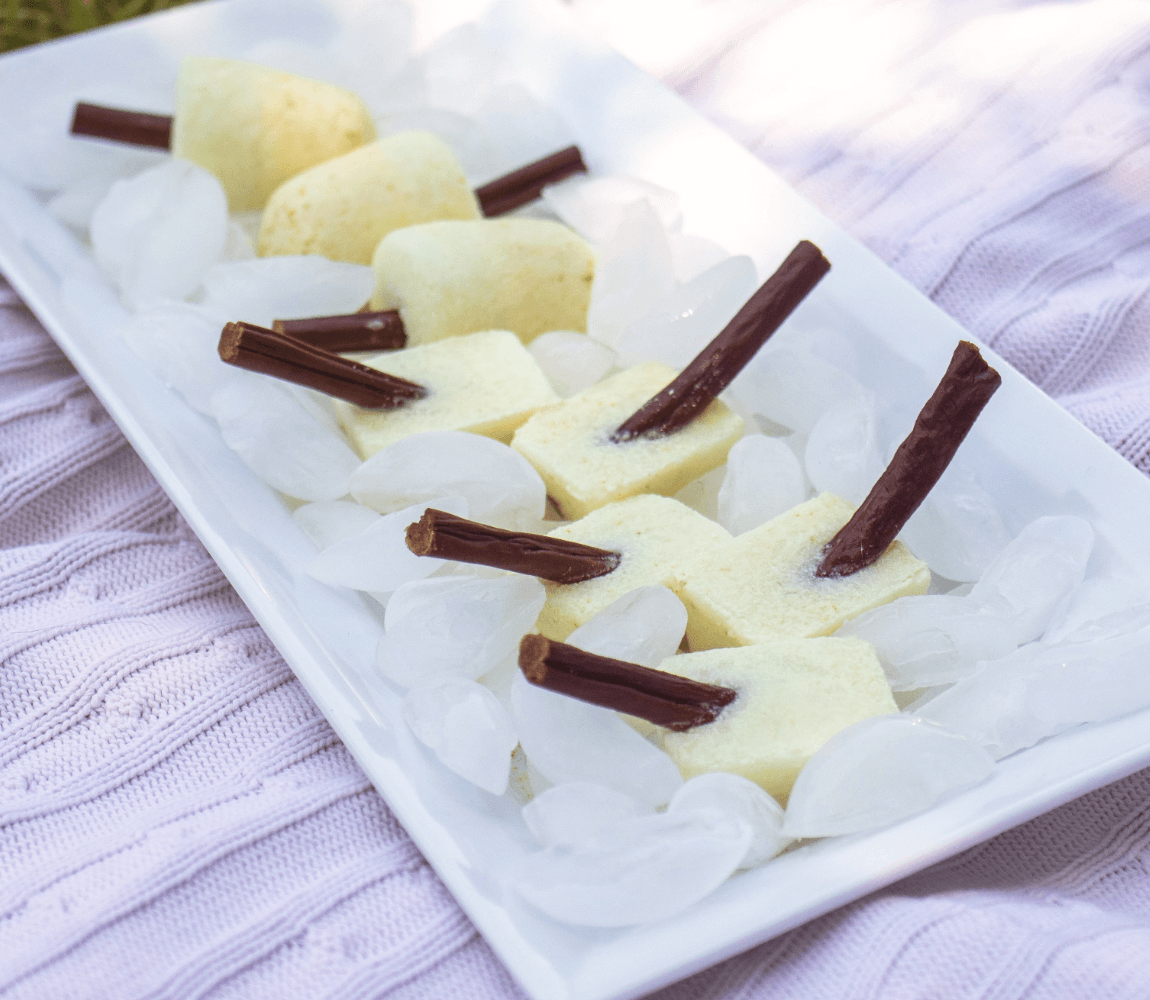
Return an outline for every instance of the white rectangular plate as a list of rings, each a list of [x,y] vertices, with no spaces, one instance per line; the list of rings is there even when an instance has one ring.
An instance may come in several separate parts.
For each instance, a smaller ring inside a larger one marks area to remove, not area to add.
[[[511,795],[495,799],[449,774],[414,740],[401,719],[397,692],[372,676],[373,650],[382,629],[379,608],[363,596],[318,585],[300,570],[315,553],[278,496],[252,476],[209,423],[140,367],[112,332],[127,317],[114,294],[78,242],[20,187],[0,176],[0,266],[95,391],[471,919],[528,992],[541,1000],[634,997],[717,962],[1150,763],[1150,711],[1074,731],[1001,762],[991,780],[914,819],[874,834],[813,843],[741,876],[677,919],[628,930],[587,932],[554,923],[503,891],[499,875],[532,848]],[[752,257],[766,276],[801,237],[815,241],[833,263],[833,270],[803,307],[807,320],[844,323],[859,339],[863,381],[879,392],[895,384],[912,398],[925,399],[964,330],[809,205],[725,134],[706,123],[661,85],[574,27],[557,3],[507,0],[487,12],[484,31],[505,50],[525,83],[567,119],[594,169],[644,178],[681,194],[686,228]],[[963,450],[1014,532],[1040,514],[1075,513],[1091,519],[1099,539],[1092,569],[1120,568],[1144,582],[1150,561],[1150,482],[993,355],[1005,382]],[[231,55],[241,42],[222,29],[221,7],[208,2],[0,58],[0,118],[17,113],[31,80],[71,84],[130,72],[133,52],[159,47],[175,58],[190,52]],[[308,32],[296,5],[275,6],[276,33]],[[419,12],[448,27],[454,10],[424,3]]]

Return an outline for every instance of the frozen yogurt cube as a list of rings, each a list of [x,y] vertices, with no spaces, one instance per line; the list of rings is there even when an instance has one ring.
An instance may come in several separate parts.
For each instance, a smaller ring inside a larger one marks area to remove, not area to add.
[[[171,137],[172,154],[194,162],[218,176],[227,192],[230,210],[236,212],[261,209],[273,191],[283,182],[314,165],[342,155],[376,138],[371,114],[355,94],[333,85],[253,64],[223,58],[189,57],[181,63],[176,86],[176,108]]]
[[[730,535],[723,528],[676,500],[654,495],[643,495],[603,507],[580,520],[549,532],[553,537],[580,542],[621,553],[620,563],[613,571],[597,578],[574,584],[547,584],[547,601],[536,625],[536,630],[549,638],[563,641],[575,630],[618,599],[638,588],[651,585],[666,585],[691,566],[699,554],[730,540]]]
[[[536,414],[516,432],[512,446],[534,466],[547,485],[549,494],[566,518],[579,518],[602,506],[641,493],[675,494],[694,479],[721,465],[743,430],[743,420],[717,399],[685,427],[662,437],[639,437],[615,444],[608,439],[613,431],[676,376],[675,370],[654,361],[623,371],[545,411]]]
[[[665,732],[664,747],[686,780],[707,772],[728,772],[747,777],[783,803],[804,764],[835,733],[864,718],[898,712],[873,646],[859,639],[817,638],[788,640],[734,648],[708,650],[670,657],[659,669],[698,681],[737,689],[739,695],[714,722],[683,732]]]
[[[391,231],[379,244],[372,260],[377,283],[370,307],[376,310],[398,309],[411,346],[487,329],[511,329],[526,343],[549,330],[585,331],[595,259],[588,244],[557,221],[518,219],[442,220]]]
[[[855,511],[851,504],[831,494],[825,493],[778,516],[725,545],[703,552],[673,586],[688,609],[688,640],[691,650],[747,645],[783,639],[830,635],[850,618],[900,597],[925,594],[930,584],[930,569],[901,543],[895,541],[875,564],[842,578],[816,578],[814,574],[825,546]]]
[[[261,221],[257,251],[262,256],[318,254],[333,260],[369,265],[381,239],[395,229],[440,219],[478,219],[480,210],[462,168],[449,147],[440,138],[425,132],[399,132],[312,167],[282,184],[271,195]]]
[[[403,350],[384,353],[364,362],[370,366],[421,385],[429,390],[427,396],[391,410],[370,410],[336,400],[340,422],[361,457],[365,458],[408,435],[422,431],[441,430],[467,431],[508,442],[515,429],[538,408],[559,401],[548,380],[518,338],[508,331],[492,330]]]

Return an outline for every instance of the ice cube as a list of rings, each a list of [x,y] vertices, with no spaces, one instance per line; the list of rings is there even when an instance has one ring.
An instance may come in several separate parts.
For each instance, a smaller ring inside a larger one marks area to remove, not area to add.
[[[428,101],[433,107],[447,109],[463,115],[475,115],[491,92],[506,75],[506,69],[500,56],[486,44],[475,24],[467,23],[446,32],[418,58],[426,84]]]
[[[729,252],[717,243],[703,237],[691,234],[673,233],[669,238],[674,265],[675,277],[678,282],[687,283],[729,258]]]
[[[285,256],[216,264],[203,275],[204,307],[235,321],[242,321],[269,328],[275,319],[291,319],[356,312],[370,297],[375,284],[372,268],[361,265],[330,261],[320,256]]]
[[[720,333],[755,291],[757,278],[751,257],[741,255],[728,258],[657,301],[651,309],[628,325],[617,340],[621,364],[627,366],[654,359],[676,369],[683,368]]]
[[[527,348],[551,382],[553,387],[560,396],[567,397],[588,388],[600,380],[616,363],[616,353],[605,345],[581,333],[572,331],[551,331],[536,337]]]
[[[400,0],[373,0],[373,2],[342,8],[340,16],[341,27],[338,34],[328,45],[325,55],[335,82],[359,95],[376,116],[405,105],[401,77],[408,65],[412,49],[414,10],[409,4]],[[418,97],[422,101],[422,86]]]
[[[960,459],[953,461],[923,503],[903,528],[899,536],[917,556],[927,562],[933,571],[950,580],[969,582],[977,580],[1008,543],[1010,538],[994,501],[978,482],[973,471]]]
[[[267,379],[222,363],[218,353],[218,343],[224,321],[217,315],[201,307],[181,302],[156,300],[142,307],[119,332],[131,350],[168,386],[179,392],[196,410],[210,415],[212,394],[224,384],[251,386],[266,383]]]
[[[341,500],[332,500],[305,504],[292,513],[293,519],[321,550],[337,542],[361,532],[380,520],[379,514],[357,503]]]
[[[865,393],[835,406],[822,415],[810,432],[805,451],[806,471],[817,493],[830,492],[858,506],[866,497],[884,469],[878,433],[878,420],[873,394]]]
[[[453,677],[428,679],[410,690],[404,699],[403,710],[406,721],[419,740],[434,750],[440,761],[452,771],[491,794],[502,795],[507,788],[511,764],[511,755],[518,742],[512,718],[489,690],[471,680]]]
[[[730,390],[750,412],[762,415],[775,423],[791,430],[809,434],[827,410],[852,400],[864,400],[871,394],[856,379],[820,358],[800,349],[775,347],[760,351],[732,383]]]
[[[360,464],[358,457],[337,432],[316,418],[291,392],[269,380],[255,380],[239,384],[227,382],[215,390],[211,397],[210,406],[225,441],[259,478],[281,492],[298,499],[315,501],[338,499],[347,493],[349,476]]]
[[[984,745],[994,757],[999,759],[1046,738],[1086,722],[1106,721],[1150,706],[1150,673],[1144,666],[1150,650],[1150,628],[1098,638],[1084,637],[1051,644],[1031,643],[999,660],[980,664],[976,672],[916,709],[920,717],[941,723]]]
[[[158,151],[135,150],[125,152],[122,158],[113,159],[69,181],[47,204],[49,211],[62,222],[81,230],[89,229],[92,216],[96,208],[108,194],[116,180],[130,178],[150,168],[161,165],[167,161],[166,155]]]
[[[783,850],[791,838],[783,833],[784,811],[774,798],[755,783],[739,775],[721,772],[700,774],[686,782],[673,797],[668,807],[669,813],[697,810],[711,810],[730,813],[745,821],[754,833],[746,855],[739,864],[739,868],[752,868],[765,863]]]
[[[629,208],[645,202],[655,214],[660,228],[670,235],[676,233],[681,226],[682,218],[678,196],[669,190],[633,178],[578,175],[544,189],[542,198],[561,219],[591,243],[604,244],[614,236],[624,222]],[[670,243],[666,251],[670,258]]]
[[[1044,643],[1058,642],[1072,637],[1076,639],[1103,638],[1129,631],[1135,631],[1150,624],[1150,601],[1144,588],[1129,581],[1112,577],[1088,579],[1074,592],[1066,603],[1065,613],[1057,616],[1041,638]]]
[[[651,809],[642,805],[630,796],[606,786],[584,782],[572,782],[552,787],[538,795],[522,809],[522,816],[529,830],[538,843],[545,847],[580,844],[591,839],[612,825],[649,814]]]
[[[576,781],[585,781],[608,786],[629,795],[645,805],[655,807],[665,804],[683,782],[678,770],[667,755],[647,741],[612,711],[537,687],[518,674],[512,684],[512,709],[522,746],[534,766],[555,785]]]
[[[325,583],[384,595],[391,594],[405,583],[427,577],[445,564],[445,560],[415,555],[407,548],[405,538],[406,528],[421,517],[429,506],[460,516],[468,516],[468,504],[463,498],[449,496],[438,498],[386,515],[363,531],[336,543],[321,551],[307,570],[310,575]]]
[[[372,455],[351,475],[350,490],[356,500],[384,514],[434,496],[455,495],[467,498],[471,519],[513,530],[539,531],[546,507],[546,488],[538,473],[522,456],[505,445],[487,437],[456,431],[431,431],[410,435]]]
[[[572,633],[565,642],[585,651],[654,668],[676,653],[684,637],[687,621],[687,611],[680,599],[665,586],[644,586],[631,591],[613,602]]]
[[[944,595],[906,597],[864,613],[842,626],[835,635],[858,637],[871,643],[875,648],[893,690],[911,690],[954,682],[973,673],[980,661],[1001,658],[1017,647],[1017,629],[1013,620],[993,613],[969,597]]]
[[[207,268],[219,258],[227,237],[228,220],[226,195],[220,182],[210,173],[187,161],[174,158],[131,179],[116,181],[92,214],[90,233],[96,260],[121,291],[126,301],[135,306],[150,298],[184,298],[197,288]]]
[[[718,494],[718,522],[735,536],[744,533],[806,500],[808,495],[807,481],[797,457],[783,440],[762,435],[748,435],[735,444],[728,454],[725,476]]]
[[[225,245],[221,253],[221,263],[247,262],[256,259],[256,250],[252,239],[244,225],[232,218],[229,221]]]
[[[525,858],[513,877],[513,884],[528,901],[557,920],[581,926],[622,927],[666,918],[683,911],[712,892],[737,869],[753,837],[746,822],[723,811],[689,811],[642,817],[615,824],[580,846],[555,846]]]
[[[476,116],[477,122],[513,169],[542,158],[574,144],[575,140],[569,128],[557,112],[540,104],[521,83],[505,83],[494,89],[485,99]]]
[[[970,597],[1001,616],[1014,618],[1017,624],[1017,645],[1029,642],[1042,634],[1058,611],[1061,604],[1083,581],[1087,561],[1093,548],[1094,534],[1090,525],[1082,518],[1070,516],[1041,517],[1030,524],[1009,544],[986,570],[972,589]]]
[[[639,201],[623,208],[621,222],[613,235],[599,249],[587,320],[587,334],[615,350],[619,349],[628,327],[673,291],[675,282],[669,244],[657,214],[647,201]]]
[[[789,797],[783,829],[788,836],[799,838],[841,835],[887,826],[923,811],[941,799],[984,780],[993,770],[994,760],[979,744],[935,723],[890,714],[862,720],[837,733],[816,752],[801,771]]]
[[[543,584],[535,578],[510,574],[490,579],[469,575],[439,577],[409,582],[398,587],[386,606],[385,633],[378,644],[376,661],[381,673],[402,686],[411,686],[430,673],[449,673],[475,680],[516,654],[520,640],[533,626],[547,597]]]

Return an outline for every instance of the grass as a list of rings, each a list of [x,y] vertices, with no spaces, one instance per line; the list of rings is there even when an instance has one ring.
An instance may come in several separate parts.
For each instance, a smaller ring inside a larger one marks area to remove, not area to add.
[[[0,52],[7,51],[144,14],[179,6],[190,0],[0,0]]]

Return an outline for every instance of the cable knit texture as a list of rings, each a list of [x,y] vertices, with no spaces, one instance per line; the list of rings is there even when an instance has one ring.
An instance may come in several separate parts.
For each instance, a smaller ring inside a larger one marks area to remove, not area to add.
[[[0,996],[16,998],[508,998],[522,995],[407,838],[249,614],[96,401],[8,288],[0,282]],[[1142,470],[1150,472],[1150,303],[1150,4],[1137,0],[1026,3],[985,0],[576,0],[575,10],[739,139]],[[1139,773],[660,993],[664,1000],[867,998],[1143,998],[1150,994],[1150,772]]]

